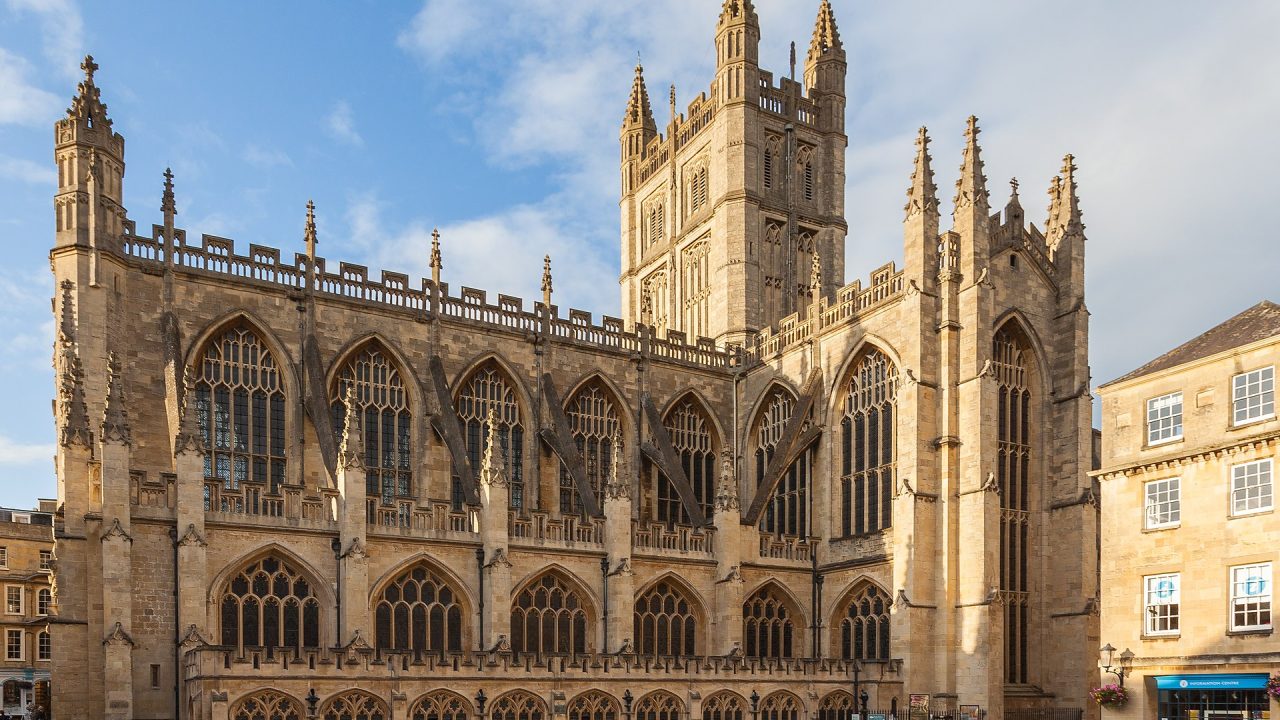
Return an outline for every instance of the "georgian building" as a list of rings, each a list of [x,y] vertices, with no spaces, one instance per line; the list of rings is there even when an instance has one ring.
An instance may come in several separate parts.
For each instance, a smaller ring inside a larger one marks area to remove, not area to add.
[[[12,717],[29,717],[28,708],[49,708],[52,641],[49,623],[53,599],[51,583],[54,544],[53,529],[54,500],[41,500],[37,511],[0,507],[0,590],[3,594],[3,612],[0,616],[0,637],[3,641],[3,653],[0,657],[0,709]]]
[[[821,1],[802,81],[776,77],[758,66],[759,23],[750,0],[726,0],[715,28],[715,80],[659,133],[639,66],[622,126],[622,319],[557,306],[549,260],[537,302],[447,284],[441,274],[448,238],[433,243],[430,279],[332,261],[319,255],[324,233],[309,208],[302,243],[290,251],[189,234],[177,226],[173,179],[166,174],[159,224],[139,226],[120,204],[126,153],[101,100],[92,58],[69,112],[54,127],[58,182],[54,249],[59,498],[55,643],[56,717],[111,718],[418,718],[723,720],[845,717],[863,691],[871,708],[906,708],[909,694],[929,694],[933,710],[976,704],[994,718],[1037,707],[1084,708],[1097,645],[1096,508],[1088,476],[1091,443],[1083,232],[1071,157],[1051,186],[1051,209],[1043,229],[1027,222],[1016,191],[1002,210],[991,210],[974,118],[969,119],[950,229],[942,230],[926,131],[917,138],[903,226],[904,259],[844,282],[845,53],[829,3]]]

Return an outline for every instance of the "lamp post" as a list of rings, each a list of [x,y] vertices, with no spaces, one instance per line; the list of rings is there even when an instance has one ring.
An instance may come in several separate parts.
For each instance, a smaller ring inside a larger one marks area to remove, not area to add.
[[[1119,687],[1124,688],[1124,678],[1128,674],[1135,655],[1127,647],[1116,659],[1114,647],[1109,643],[1100,648],[1100,663],[1102,672],[1117,675]],[[1118,659],[1118,665],[1113,663]]]
[[[749,698],[750,702],[750,707],[753,719],[754,720],[758,720],[758,716],[760,696],[754,688]]]
[[[851,712],[851,717],[856,716],[859,711],[859,707],[858,703],[860,692],[860,680],[861,664],[859,660],[855,659],[852,662],[852,668],[854,676],[853,681],[853,706]]]
[[[628,720],[632,717],[632,710],[633,696],[630,690],[626,689],[622,697],[623,703],[623,710],[625,718]]]
[[[865,688],[863,688],[859,695],[860,706],[862,717],[866,717],[868,713],[869,694]]]
[[[482,688],[475,694],[475,698],[479,719],[484,717],[485,710],[484,710],[487,697]]]
[[[314,720],[317,716],[317,707],[320,699],[312,686],[305,698],[304,697],[307,707],[308,718]]]

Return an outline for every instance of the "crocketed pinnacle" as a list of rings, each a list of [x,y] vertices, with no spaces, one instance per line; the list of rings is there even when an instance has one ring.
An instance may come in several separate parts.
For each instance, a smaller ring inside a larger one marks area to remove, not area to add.
[[[124,387],[124,379],[117,354],[113,350],[108,356],[108,385],[102,427],[102,437],[104,441],[114,441],[124,445],[131,445],[132,441]]]
[[[980,132],[976,116],[970,115],[965,134],[966,139],[959,179],[956,184],[957,190],[954,202],[956,212],[972,207],[980,211],[985,215],[989,208],[989,197],[983,172],[983,163],[980,157],[980,149],[977,139]]]
[[[501,486],[507,483],[505,463],[499,431],[499,419],[495,408],[491,403],[486,420],[487,428],[487,439],[479,473],[479,482],[483,485],[490,485]]]
[[[722,451],[720,476],[718,480],[714,506],[717,511],[731,511],[738,510],[740,506],[732,453],[727,448]]]
[[[83,369],[73,341],[73,333],[65,328],[70,316],[70,281],[63,281],[63,327],[60,331],[57,354],[58,389],[56,409],[60,443],[64,446],[78,445],[88,449],[91,445],[91,437],[87,407],[85,399]]]
[[[304,237],[306,248],[308,258],[314,260],[316,256],[317,233],[315,219],[315,205],[312,200],[308,200]]]
[[[161,209],[165,216],[167,222],[171,222],[172,215],[176,214],[176,205],[175,201],[173,180],[174,176],[170,168],[166,168],[164,175],[164,188],[162,196],[162,200]]]
[[[822,281],[821,258],[816,244],[812,256],[810,282],[810,287],[815,301],[820,297],[822,290]]]
[[[656,131],[656,124],[654,120],[649,96],[643,74],[643,68],[641,64],[637,63],[624,120],[624,127],[640,127]]]
[[[831,53],[836,54],[843,54],[843,48],[838,29],[829,0],[822,0],[820,4],[808,54],[808,62],[814,62]]]
[[[78,84],[78,92],[67,111],[68,119],[88,121],[91,126],[100,126],[110,129],[111,121],[107,116],[107,106],[101,102],[99,89],[95,84],[94,75],[99,66],[94,61],[92,55],[86,55],[80,67],[85,72],[85,79]]]
[[[430,265],[433,283],[438,285],[440,281],[442,267],[442,259],[440,247],[440,234],[437,227],[432,232],[432,240],[430,258]]]
[[[551,306],[551,301],[553,286],[550,255],[544,255],[544,264],[541,282],[541,290],[543,294],[543,303],[547,306]]]
[[[1074,173],[1078,167],[1074,164],[1074,155],[1068,154],[1063,158],[1062,181],[1059,205],[1059,220],[1063,227],[1063,235],[1077,234],[1083,231],[1082,217],[1077,192],[1078,188],[1074,178]]]
[[[620,434],[615,433],[611,441],[612,447],[612,454],[608,479],[605,486],[605,499],[622,499],[629,496],[629,488],[626,479],[626,473],[623,467],[623,448]]]
[[[929,138],[926,127],[921,126],[915,142],[916,152],[910,186],[907,192],[907,202],[904,208],[908,218],[918,214],[929,212],[936,215],[938,211],[937,189],[931,167],[931,157],[928,151]]]
[[[70,280],[62,280],[61,285],[61,301],[59,327],[59,342],[67,344],[73,343],[75,335],[75,319],[72,292],[74,285]]]
[[[179,413],[179,430],[175,440],[174,449],[174,455],[180,455],[190,452],[202,454],[208,450],[204,434],[200,432],[197,410],[194,375],[189,367],[184,370],[184,389],[181,406]]]
[[[345,469],[364,469],[364,450],[362,426],[360,413],[357,403],[356,392],[354,383],[348,383],[346,387],[343,400],[345,409],[343,431],[338,458],[339,466]]]

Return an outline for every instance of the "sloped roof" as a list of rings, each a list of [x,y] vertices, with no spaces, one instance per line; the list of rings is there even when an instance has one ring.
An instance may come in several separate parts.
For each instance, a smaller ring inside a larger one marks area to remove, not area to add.
[[[1280,334],[1280,305],[1264,300],[1181,345],[1123,376],[1104,384],[1103,387],[1126,381],[1210,356]]]

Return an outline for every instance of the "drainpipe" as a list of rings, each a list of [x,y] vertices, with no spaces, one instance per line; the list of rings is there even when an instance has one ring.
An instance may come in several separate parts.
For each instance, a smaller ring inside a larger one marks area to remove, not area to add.
[[[169,529],[169,536],[173,544],[173,561],[174,579],[173,594],[175,611],[174,615],[175,659],[175,680],[173,696],[174,710],[174,718],[182,718],[180,695],[182,666],[181,633],[177,610],[179,603],[179,594],[178,590],[179,582],[178,535],[176,526]],[[50,694],[52,694],[52,683],[50,683]]]
[[[477,646],[480,651],[484,651],[484,610],[485,606],[484,571],[485,552],[482,547],[476,549],[475,554],[477,566],[478,580],[478,629]]]
[[[335,594],[336,616],[336,631],[335,644],[339,646],[342,642],[342,589],[341,542],[340,538],[336,537],[331,539],[331,548],[333,551],[336,562],[336,577]]]
[[[609,592],[608,588],[609,568],[609,558],[606,556],[601,558],[600,562],[602,575],[603,595],[603,651],[606,655],[609,651],[609,636],[608,632],[609,620]]]

